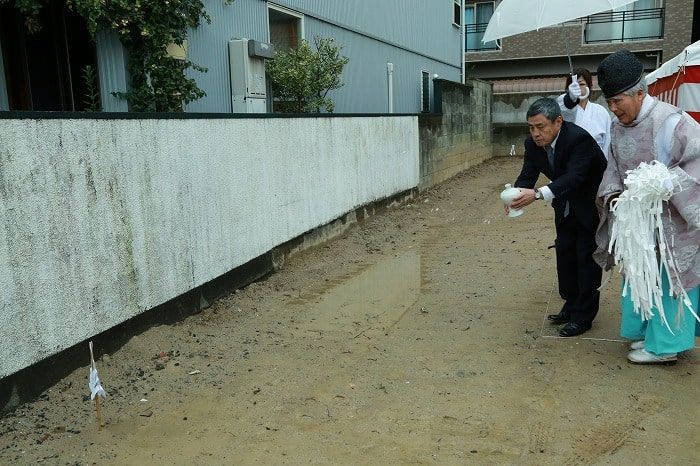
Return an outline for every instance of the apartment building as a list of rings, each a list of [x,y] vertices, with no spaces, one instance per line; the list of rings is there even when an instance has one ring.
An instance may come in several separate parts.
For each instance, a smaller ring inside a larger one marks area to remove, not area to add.
[[[557,26],[549,27],[483,44],[481,40],[489,20],[499,2],[494,0],[488,2],[467,0],[465,6],[466,48],[465,58],[468,70],[472,76],[489,80],[530,77],[559,76],[566,74],[569,69],[567,54],[571,56],[574,67],[585,67],[594,71],[603,57],[623,47],[635,53],[650,72],[665,60],[671,58],[692,42],[694,0],[640,0],[619,9],[589,16]]]
[[[640,0],[617,9],[585,17],[559,25],[548,27],[482,44],[483,35],[499,1],[465,0],[465,61],[466,75],[486,80],[493,83],[494,98],[493,102],[494,142],[504,146],[498,150],[507,154],[513,145],[516,152],[520,150],[525,134],[525,113],[530,103],[541,96],[553,96],[564,92],[565,75],[569,73],[569,55],[574,68],[583,67],[594,73],[603,58],[614,51],[625,49],[632,51],[644,64],[647,72],[654,70],[662,63],[678,54],[693,41],[700,39],[693,31],[694,0]],[[592,100],[604,103],[594,75]]]

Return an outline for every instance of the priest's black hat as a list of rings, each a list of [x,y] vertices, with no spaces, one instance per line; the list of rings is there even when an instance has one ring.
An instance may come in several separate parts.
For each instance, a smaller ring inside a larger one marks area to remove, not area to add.
[[[638,83],[643,76],[644,66],[640,60],[632,53],[626,50],[620,50],[606,57],[600,64],[597,71],[598,84],[603,92],[605,98],[611,98],[628,90]]]

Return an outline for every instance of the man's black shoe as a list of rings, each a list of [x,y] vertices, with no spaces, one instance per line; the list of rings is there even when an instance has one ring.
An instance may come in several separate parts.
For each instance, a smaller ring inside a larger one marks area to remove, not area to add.
[[[591,327],[591,323],[583,323],[569,322],[560,330],[559,335],[563,337],[570,337],[582,334],[589,330]]]
[[[568,323],[570,319],[570,316],[561,312],[557,314],[551,314],[547,316],[547,318],[551,323],[556,324],[561,324]]]

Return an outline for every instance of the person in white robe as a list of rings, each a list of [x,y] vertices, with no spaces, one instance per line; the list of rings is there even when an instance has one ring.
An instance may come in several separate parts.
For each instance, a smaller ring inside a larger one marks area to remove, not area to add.
[[[575,74],[567,76],[566,83],[567,92],[558,97],[557,101],[561,109],[564,120],[571,122],[585,129],[596,141],[607,159],[609,155],[611,120],[610,113],[604,107],[589,100],[592,84],[592,78],[590,72],[584,68],[575,69]]]

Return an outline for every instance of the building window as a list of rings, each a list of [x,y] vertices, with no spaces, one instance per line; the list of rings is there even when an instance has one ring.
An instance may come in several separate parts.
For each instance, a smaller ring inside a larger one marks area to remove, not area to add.
[[[298,46],[300,41],[304,38],[303,23],[303,16],[293,11],[272,5],[268,5],[269,35],[270,41],[274,46],[276,50],[287,51]]]
[[[430,113],[430,72],[425,70],[421,72],[421,113]]]
[[[663,38],[664,32],[664,19],[665,13],[661,0],[638,0],[633,3],[610,11],[589,16],[583,19],[584,23],[584,37],[585,43],[619,42],[659,39]]]
[[[0,4],[0,38],[5,82],[8,110],[37,111],[85,111],[98,96],[93,95],[99,87],[96,77],[97,62],[96,47],[83,19],[60,2],[51,2],[39,12],[40,31],[29,33],[24,25],[25,19],[12,5]],[[89,66],[95,73],[85,74]]]
[[[487,43],[482,43],[482,39],[489,21],[495,10],[495,2],[479,2],[470,4],[465,6],[465,28],[466,52],[497,50],[499,47],[498,41],[491,41]]]
[[[461,7],[460,2],[462,0],[456,0],[454,1],[453,12],[453,25],[459,27],[462,25]]]

